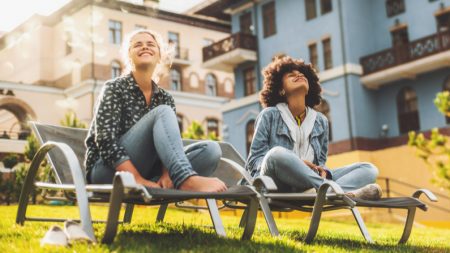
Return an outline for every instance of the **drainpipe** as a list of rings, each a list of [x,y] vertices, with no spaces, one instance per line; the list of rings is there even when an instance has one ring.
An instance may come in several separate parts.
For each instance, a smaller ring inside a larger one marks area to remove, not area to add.
[[[256,51],[257,63],[256,67],[257,85],[257,90],[261,90],[262,88],[261,75],[261,65],[259,39],[258,41],[259,36],[258,27],[258,11],[257,4],[258,0],[252,0],[253,4],[254,22],[254,28],[257,45],[256,46]],[[259,109],[261,112],[262,108],[262,107],[260,103],[259,104]]]
[[[95,76],[95,52],[94,33],[94,3],[92,0],[91,5],[91,54],[91,78],[93,81],[93,85],[91,97],[91,119],[95,118],[94,117],[95,97],[95,92],[97,85],[96,79]]]
[[[347,68],[346,64],[347,62],[345,46],[344,30],[343,19],[343,13],[341,0],[338,0],[339,21],[340,31],[341,52],[342,54],[344,73],[344,81],[345,97],[346,109],[348,117],[347,118],[349,136],[350,140],[351,150],[354,150],[356,145],[353,136],[352,119],[351,114],[351,110],[349,94],[349,84],[347,72]]]

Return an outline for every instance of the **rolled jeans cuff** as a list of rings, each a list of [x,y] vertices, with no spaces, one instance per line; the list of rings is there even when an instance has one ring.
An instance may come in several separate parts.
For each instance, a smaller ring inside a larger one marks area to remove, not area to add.
[[[173,183],[175,188],[178,189],[185,180],[190,177],[196,175],[198,175],[197,172],[196,172],[192,170],[187,170],[185,171],[180,173],[176,175],[175,176],[172,180]]]

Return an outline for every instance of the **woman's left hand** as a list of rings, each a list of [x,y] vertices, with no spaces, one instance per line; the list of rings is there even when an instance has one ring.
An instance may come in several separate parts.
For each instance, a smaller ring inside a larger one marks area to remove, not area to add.
[[[165,168],[163,168],[162,176],[160,178],[157,182],[161,187],[166,189],[170,189],[174,187],[173,184],[172,180],[171,180],[167,169]]]

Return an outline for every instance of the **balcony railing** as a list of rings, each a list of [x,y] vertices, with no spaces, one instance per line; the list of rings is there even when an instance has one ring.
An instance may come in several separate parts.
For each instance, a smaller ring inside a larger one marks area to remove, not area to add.
[[[203,48],[203,63],[211,59],[224,54],[231,51],[239,48],[251,50],[256,51],[256,47],[257,43],[256,41],[256,37],[250,34],[240,33],[236,33],[222,40]]]
[[[450,31],[434,34],[411,42],[405,45],[384,50],[361,58],[359,63],[363,66],[364,75],[366,75],[379,71],[410,62],[435,54],[445,51],[450,49]]]
[[[176,59],[185,60],[189,60],[189,52],[188,48],[175,48],[175,53],[174,58]]]

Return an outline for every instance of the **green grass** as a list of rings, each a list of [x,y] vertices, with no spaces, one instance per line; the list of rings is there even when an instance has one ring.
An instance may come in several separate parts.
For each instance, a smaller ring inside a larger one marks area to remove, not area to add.
[[[362,252],[378,251],[383,252],[450,252],[450,230],[433,228],[414,228],[409,242],[405,245],[396,245],[403,229],[401,225],[384,223],[367,223],[370,232],[376,243],[372,245],[364,242],[358,228],[354,222],[335,222],[328,220],[321,222],[318,234],[311,246],[302,242],[309,223],[309,219],[276,219],[281,234],[280,238],[271,238],[263,218],[259,217],[255,233],[251,241],[243,241],[239,240],[242,230],[238,228],[239,218],[231,216],[222,216],[226,227],[228,238],[220,238],[216,236],[211,228],[208,214],[176,209],[169,209],[166,216],[166,223],[154,224],[157,209],[153,207],[136,207],[132,224],[119,225],[119,231],[113,244],[109,245],[96,244],[92,245],[79,243],[66,248],[56,247],[40,247],[40,240],[44,235],[47,229],[55,223],[31,222],[26,222],[24,226],[15,225],[15,217],[18,206],[0,206],[0,252],[151,252],[251,252],[347,252],[351,251]],[[78,216],[76,208],[64,206],[55,207],[30,205],[29,210],[29,216],[41,216],[48,215],[65,218]],[[105,219],[107,210],[106,206],[93,206],[91,210],[94,218],[99,219]],[[96,235],[99,239],[104,229],[104,224],[94,224]]]

